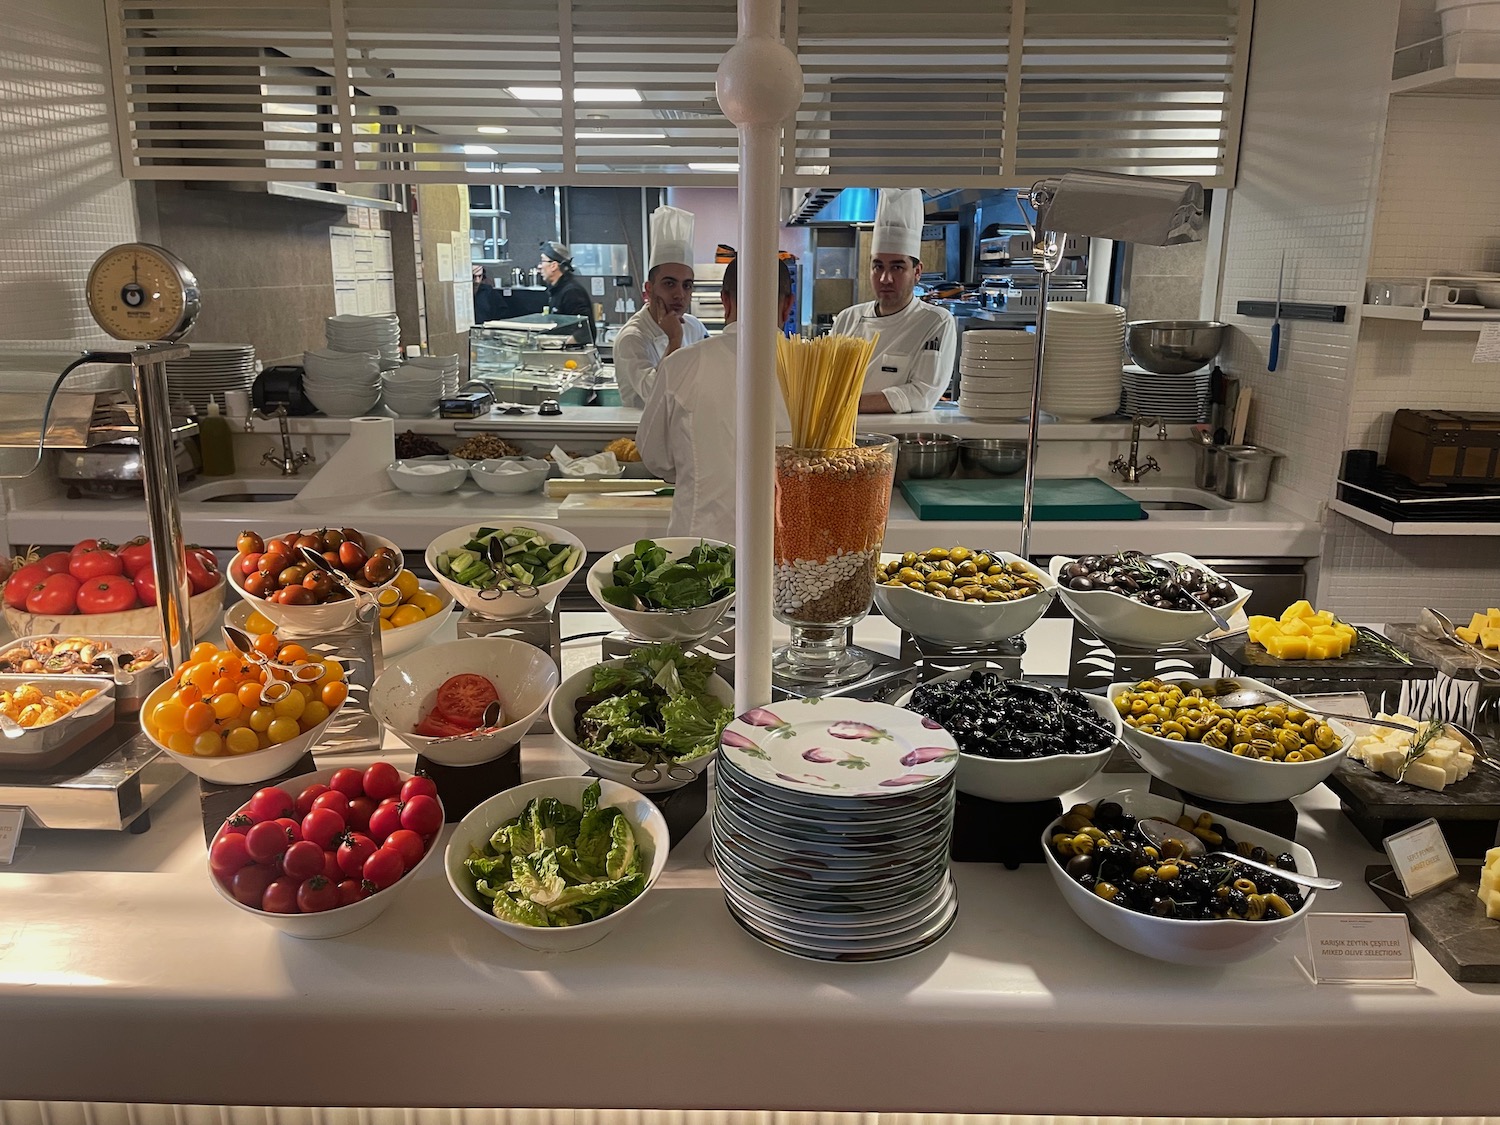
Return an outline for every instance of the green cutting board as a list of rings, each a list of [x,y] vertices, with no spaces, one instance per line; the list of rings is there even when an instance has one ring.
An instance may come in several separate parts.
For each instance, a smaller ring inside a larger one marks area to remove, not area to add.
[[[1020,521],[1022,514],[1024,481],[1019,477],[1013,479],[905,480],[898,487],[919,520],[983,521]],[[1099,478],[1054,478],[1035,481],[1033,519],[1039,521],[1094,520],[1141,520],[1145,516],[1139,504]]]

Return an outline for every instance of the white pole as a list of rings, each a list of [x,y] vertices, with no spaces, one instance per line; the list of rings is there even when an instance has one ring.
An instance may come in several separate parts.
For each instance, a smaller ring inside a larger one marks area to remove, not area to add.
[[[737,460],[735,697],[738,713],[771,702],[775,397],[779,392],[776,376],[778,212],[781,126],[800,103],[804,83],[795,55],[779,40],[779,0],[739,0],[739,38],[718,67],[716,86],[720,106],[739,131],[739,201],[741,213],[739,240],[737,358]]]

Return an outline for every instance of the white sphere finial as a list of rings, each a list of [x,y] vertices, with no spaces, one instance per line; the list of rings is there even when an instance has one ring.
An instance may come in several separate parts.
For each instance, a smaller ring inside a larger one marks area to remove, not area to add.
[[[794,113],[801,101],[804,87],[801,69],[795,54],[781,40],[768,36],[751,36],[737,41],[724,56],[717,70],[716,89],[718,103],[729,120],[737,126],[775,124],[784,121]]]

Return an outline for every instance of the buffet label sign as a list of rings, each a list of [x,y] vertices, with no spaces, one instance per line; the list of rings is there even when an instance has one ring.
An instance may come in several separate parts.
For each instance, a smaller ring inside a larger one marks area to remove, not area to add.
[[[1414,898],[1458,878],[1459,872],[1438,821],[1429,819],[1384,839],[1384,847],[1408,898]]]
[[[1416,978],[1413,948],[1406,915],[1383,913],[1315,913],[1308,916],[1305,924],[1309,945],[1311,974],[1317,983],[1362,981],[1412,981]]]
[[[8,865],[13,861],[16,849],[19,843],[26,812],[25,808],[0,807],[0,865]]]

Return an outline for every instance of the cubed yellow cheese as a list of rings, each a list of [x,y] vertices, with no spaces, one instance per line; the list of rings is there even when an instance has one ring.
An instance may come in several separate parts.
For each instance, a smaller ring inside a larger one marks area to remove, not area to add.
[[[1331,636],[1315,635],[1307,639],[1307,651],[1308,659],[1317,660],[1323,660],[1335,658],[1342,655],[1341,645],[1338,638]]]
[[[1318,611],[1309,618],[1310,621],[1320,625],[1327,625],[1331,626],[1335,620],[1335,615],[1328,611]]]
[[[1500,609],[1491,607],[1486,610],[1486,615],[1491,626],[1500,626]]]
[[[1490,621],[1486,613],[1474,613],[1471,618],[1468,628],[1476,633],[1480,630],[1490,626]]]
[[[1285,623],[1311,616],[1314,612],[1309,602],[1304,599],[1300,599],[1286,608],[1280,616],[1280,620]]]
[[[1486,917],[1493,919],[1500,919],[1500,848],[1493,848],[1486,852],[1485,865],[1481,874],[1478,896],[1486,908]]]
[[[1500,649],[1500,626],[1496,626],[1481,630],[1479,636],[1480,642],[1485,649]]]
[[[1423,761],[1418,761],[1408,764],[1403,780],[1410,785],[1436,791],[1442,790],[1447,783],[1446,773],[1441,767],[1429,764]]]
[[[1280,636],[1271,638],[1266,647],[1269,653],[1280,660],[1302,660],[1308,658],[1308,637],[1284,634]]]
[[[1311,628],[1305,619],[1298,618],[1282,623],[1283,635],[1294,637],[1308,637],[1311,633]]]
[[[1458,627],[1455,631],[1456,635],[1462,640],[1470,644],[1479,644],[1480,629],[1465,627]]]

